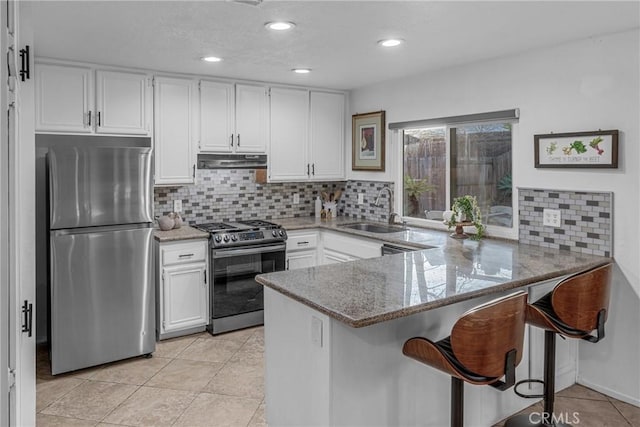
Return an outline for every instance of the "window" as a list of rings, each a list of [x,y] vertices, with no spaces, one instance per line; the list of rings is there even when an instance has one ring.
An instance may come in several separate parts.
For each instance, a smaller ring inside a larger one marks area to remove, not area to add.
[[[442,220],[442,212],[450,208],[453,198],[469,194],[476,197],[482,212],[484,224],[511,228],[513,223],[511,175],[512,171],[512,126],[510,122],[472,124],[404,129],[403,142],[403,215],[407,217],[436,220]]]

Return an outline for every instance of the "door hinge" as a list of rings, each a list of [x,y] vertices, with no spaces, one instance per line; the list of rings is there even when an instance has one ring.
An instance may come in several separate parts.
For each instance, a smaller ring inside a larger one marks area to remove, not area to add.
[[[33,304],[28,302],[28,300],[24,300],[22,308],[22,313],[24,317],[24,322],[22,326],[22,332],[28,333],[28,337],[32,337]]]
[[[8,369],[8,389],[10,390],[15,387],[16,379],[16,374],[15,369],[9,368]]]

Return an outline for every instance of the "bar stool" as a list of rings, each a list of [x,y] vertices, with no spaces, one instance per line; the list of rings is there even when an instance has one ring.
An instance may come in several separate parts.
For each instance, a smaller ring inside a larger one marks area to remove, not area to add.
[[[521,362],[524,335],[527,293],[520,291],[492,301],[469,310],[455,323],[450,336],[437,342],[421,337],[411,338],[404,343],[403,354],[439,370],[451,376],[451,427],[463,427],[463,382],[479,385],[489,385],[503,391],[515,384],[515,368]],[[499,379],[504,376],[505,382]]]
[[[532,421],[529,415],[518,415],[507,420],[504,427],[553,426],[566,426],[553,416],[555,395],[555,353],[556,333],[564,337],[580,339],[595,343],[603,339],[605,335],[604,328],[608,310],[612,270],[612,263],[583,272],[578,273],[564,279],[549,293],[527,307],[527,323],[545,329],[544,364],[544,380],[530,379],[519,381],[514,389],[517,395],[527,398],[544,398],[544,411],[538,419]],[[518,385],[534,382],[543,383],[543,394],[526,395],[517,391]],[[596,335],[591,335],[592,330],[596,330]]]

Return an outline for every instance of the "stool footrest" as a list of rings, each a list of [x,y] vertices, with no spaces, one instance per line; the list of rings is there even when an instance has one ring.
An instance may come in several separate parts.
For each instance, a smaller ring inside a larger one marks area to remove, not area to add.
[[[522,393],[518,391],[518,387],[523,384],[537,383],[542,384],[544,385],[544,381],[536,379],[525,379],[519,381],[515,384],[514,389],[515,394],[523,398],[542,398],[544,397],[544,393],[540,394],[528,394]]]

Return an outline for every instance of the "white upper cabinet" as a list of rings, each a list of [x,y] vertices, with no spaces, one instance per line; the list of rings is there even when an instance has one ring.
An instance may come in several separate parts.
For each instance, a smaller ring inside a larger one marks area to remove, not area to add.
[[[91,105],[93,104],[93,73],[90,68],[45,64],[36,64],[35,70],[36,80],[36,120],[35,131],[91,133],[93,128],[95,117],[92,117]]]
[[[296,89],[271,88],[270,151],[268,171],[270,182],[310,180],[344,180],[344,95],[340,93],[319,92]]]
[[[345,174],[344,165],[344,136],[345,132],[344,117],[345,100],[343,94],[312,91],[310,95],[310,155],[312,163],[312,179],[321,180],[344,179]]]
[[[200,81],[200,141],[199,146],[200,152],[239,153],[266,153],[268,109],[266,87],[259,85],[238,84],[207,81]]]
[[[235,137],[234,120],[234,85],[230,83],[200,81],[200,137],[199,148],[201,152],[232,152],[234,148],[232,144]]]
[[[150,100],[148,86],[150,81],[148,75],[134,72],[97,70],[89,67],[42,63],[36,63],[36,132],[97,133],[133,135],[148,135],[150,130],[149,120],[150,116],[149,111]]]
[[[308,171],[309,166],[307,161],[308,151],[309,90],[282,88],[270,88],[270,151],[268,159],[269,163],[268,173],[271,181],[282,181],[305,180],[309,178]]]
[[[96,123],[96,132],[102,133],[147,135],[149,131],[147,108],[147,90],[148,78],[146,74],[114,71],[100,71],[96,71],[96,108],[97,112]]]
[[[154,127],[155,149],[155,185],[191,184],[195,181],[195,158],[192,148],[194,141],[194,130],[196,123],[194,119],[196,86],[196,82],[189,79],[162,77],[155,77],[154,82]]]

